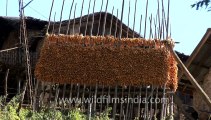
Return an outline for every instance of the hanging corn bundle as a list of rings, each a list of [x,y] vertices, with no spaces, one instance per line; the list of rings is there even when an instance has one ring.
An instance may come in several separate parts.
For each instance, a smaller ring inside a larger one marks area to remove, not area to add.
[[[46,34],[41,50],[39,59],[35,69],[35,76],[39,81],[56,84],[63,85],[68,89],[69,83],[69,98],[85,98],[92,99],[94,96],[94,101],[88,103],[82,103],[81,107],[88,115],[90,120],[92,115],[97,115],[104,110],[112,106],[112,113],[109,117],[121,119],[138,119],[142,118],[147,119],[158,118],[162,119],[173,116],[173,103],[172,94],[166,94],[170,91],[175,92],[177,88],[177,63],[171,53],[169,48],[174,46],[173,41],[163,40],[166,33],[168,37],[168,21],[164,21],[165,17],[164,10],[162,10],[162,16],[159,15],[159,0],[158,3],[158,14],[154,20],[155,28],[155,33],[153,36],[152,23],[152,14],[150,18],[150,32],[149,39],[146,39],[146,28],[147,18],[148,0],[146,3],[146,12],[143,38],[139,35],[135,35],[135,21],[137,0],[135,0],[135,8],[133,26],[133,31],[126,26],[127,30],[123,28],[124,0],[122,2],[121,20],[118,20],[118,8],[116,18],[113,14],[114,6],[112,10],[112,15],[107,12],[108,0],[106,0],[106,5],[105,14],[102,10],[104,4],[103,0],[101,4],[101,9],[99,13],[94,14],[95,4],[95,0],[93,6],[93,15],[89,14],[91,0],[89,2],[88,14],[86,17],[82,17],[84,0],[82,0],[81,17],[75,19],[77,4],[75,2],[74,17],[72,21],[69,19],[68,24],[61,28],[62,24],[61,19],[62,15],[61,13],[59,27],[57,30],[53,28],[51,34]],[[114,102],[108,101],[105,103],[96,103],[97,99],[102,98],[102,96],[107,96],[108,98],[121,99],[125,100],[122,102]],[[161,103],[157,102],[153,103],[151,101],[153,98],[158,99],[163,99],[170,98],[170,101]],[[129,27],[130,13],[130,2],[129,2],[128,25]],[[131,102],[130,98],[134,99],[138,98],[139,102]],[[80,104],[71,104],[69,106],[79,107]],[[140,23],[140,35],[141,33],[141,26],[142,16],[141,14]],[[66,34],[62,31],[64,27],[67,27]],[[57,92],[55,96],[59,97],[59,86]],[[49,24],[47,29],[47,33],[50,26],[50,15],[49,17]],[[63,90],[63,98],[67,98]],[[74,0],[71,7],[71,12],[74,2]],[[143,97],[146,101],[142,102]],[[163,5],[161,9],[165,9]],[[86,25],[82,23],[86,21]]]
[[[117,84],[121,86],[131,86],[150,85],[161,86],[167,83],[167,87],[176,90],[177,84],[177,66],[175,61],[166,47],[165,41],[153,40],[147,40],[140,38],[123,38],[120,40],[111,36],[104,37],[100,36],[61,35],[46,35],[45,42],[42,48],[39,61],[37,64],[35,71],[35,75],[39,81],[40,80],[47,82],[61,83],[62,84],[67,83],[91,85],[101,84],[107,86],[114,86]]]

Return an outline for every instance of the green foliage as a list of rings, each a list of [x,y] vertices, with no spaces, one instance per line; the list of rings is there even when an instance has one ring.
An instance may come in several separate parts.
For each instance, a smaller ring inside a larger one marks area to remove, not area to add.
[[[197,11],[200,7],[201,8],[205,6],[207,8],[210,4],[210,0],[201,0],[197,2],[196,3],[191,5],[192,9],[193,8],[195,7]],[[208,11],[211,11],[211,7],[210,8],[209,6]]]
[[[112,110],[112,108],[110,107],[108,108],[104,111],[102,113],[101,112],[99,116],[96,116],[92,119],[95,120],[110,120],[109,115]]]
[[[63,110],[65,111],[58,110],[51,108],[43,108],[38,111],[33,111],[32,109],[28,108],[21,108],[19,114],[17,111],[19,104],[20,95],[18,95],[11,100],[11,101],[6,104],[4,103],[4,99],[5,100],[3,96],[0,96],[0,120],[86,120],[88,117],[78,108],[73,109],[69,110]],[[108,108],[103,112],[96,116],[92,117],[92,120],[110,120],[109,115],[112,109],[113,108]]]
[[[69,111],[67,116],[66,119],[67,120],[86,120],[86,115],[85,115],[81,112],[79,108],[77,108]]]

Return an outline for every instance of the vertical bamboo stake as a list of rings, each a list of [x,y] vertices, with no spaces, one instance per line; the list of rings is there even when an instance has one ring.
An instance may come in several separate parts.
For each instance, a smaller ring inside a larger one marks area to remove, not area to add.
[[[73,36],[75,33],[75,17],[76,11],[77,3],[75,3],[74,15],[73,24]]]
[[[72,98],[72,94],[73,84],[71,82],[70,86],[71,84],[70,89],[69,100],[73,99]],[[73,103],[69,103],[69,108],[71,108],[72,104]]]
[[[147,91],[148,87],[147,89],[148,86],[146,86],[145,97],[146,101],[145,105],[144,118],[147,119],[148,119],[148,89]]]
[[[155,102],[155,106],[154,115],[154,119],[157,119],[156,115],[157,117],[157,102]],[[154,99],[158,99],[158,87],[156,87],[156,98]]]
[[[116,111],[117,103],[116,104],[117,101],[116,100],[114,104],[113,107],[113,111],[112,118],[115,120],[116,115]],[[118,87],[116,83],[115,89],[115,93],[114,95],[115,101],[117,97],[117,91]]]
[[[10,69],[7,69],[5,77],[5,87],[4,85],[5,93],[5,102],[6,104],[6,100],[8,95],[7,90],[8,88],[7,87],[8,77]]]
[[[158,35],[158,39],[161,39],[161,34],[162,36],[161,29],[160,16],[160,4],[159,0],[157,0],[158,7],[157,11],[158,25],[158,32],[157,32],[159,36]]]
[[[90,32],[90,36],[92,36],[93,31],[94,19],[94,13],[96,0],[94,0],[93,10],[92,13],[93,11],[92,18],[92,23]]]
[[[152,28],[152,13],[151,16],[149,18],[150,24],[150,28],[149,39],[151,39],[151,35],[153,39]]]
[[[139,35],[141,36],[142,22],[142,14],[140,18],[140,22]]]
[[[80,16],[79,29],[79,35],[81,32],[81,22],[82,16],[84,5],[84,0],[82,2],[81,15]]]
[[[138,101],[138,107],[137,116],[138,114],[137,118],[140,119],[140,111],[141,99],[142,99],[141,94],[142,90],[142,86],[139,87]]]
[[[173,119],[174,111],[174,105],[173,94],[174,94],[172,90],[172,93],[170,95],[170,101],[171,99],[170,104],[170,115],[171,119]]]
[[[169,21],[170,7],[170,0],[168,0],[168,5],[167,16],[167,20],[166,33],[166,41],[168,39],[169,35]]]
[[[64,110],[65,106],[65,101],[66,103],[65,98],[66,88],[66,84],[64,84],[63,89],[62,97],[63,103],[62,107]]]
[[[101,16],[101,14],[104,2],[103,1],[105,0],[102,0],[101,6],[99,19],[97,32],[97,37],[99,35],[100,29]]]
[[[130,14],[130,0],[129,1],[129,5],[128,18],[128,24],[127,31],[127,35],[126,35],[128,39],[129,26]]]
[[[54,0],[52,0],[51,9],[50,10],[49,17],[48,24],[46,32],[47,34],[50,26],[51,19],[51,15],[54,3]]]
[[[55,23],[56,11],[54,15],[54,20],[53,25],[52,34],[56,33],[54,32],[55,28]]]
[[[89,120],[91,120],[92,106],[93,101],[91,100],[89,104],[88,102],[88,114]],[[90,85],[89,94],[89,99],[91,99],[92,91],[92,87]]]
[[[95,87],[94,100],[94,107],[93,105],[94,109],[93,107],[94,111],[93,110],[94,114],[95,116],[96,114],[96,104],[97,100],[96,102],[97,98],[97,93],[98,89],[98,85],[97,83]]]
[[[120,29],[119,36],[119,40],[121,40],[122,34],[122,26],[123,22],[122,24],[123,20],[124,8],[124,6],[125,0],[123,0],[122,3],[121,17],[120,21],[121,19]]]
[[[49,98],[50,99],[49,102],[48,106],[51,107],[52,102],[51,97],[52,99],[52,86],[53,86],[51,82],[50,86],[50,90],[49,95],[50,93]]]
[[[113,17],[114,5],[112,9],[112,14],[110,22],[110,26],[109,29],[110,27],[109,31],[109,35],[111,35],[111,31],[113,22]]]
[[[123,113],[123,103],[121,101],[120,112],[120,120],[122,119]],[[125,97],[124,96],[124,87],[122,87],[122,91],[121,98]]]
[[[130,91],[131,87],[130,85],[128,89],[128,93],[127,100],[128,98],[127,102],[126,111],[126,116],[125,116],[127,120],[128,118],[129,107],[130,101]]]
[[[60,34],[61,27],[62,21],[61,22],[62,18],[63,11],[65,0],[63,0],[62,7],[60,15],[60,21],[58,34]]]
[[[150,102],[150,120],[152,120],[153,111],[152,106],[153,106],[152,103],[154,101],[151,101],[152,100],[155,100],[153,99],[152,99],[154,95],[153,94],[154,90],[154,86],[152,84],[151,86],[151,90],[152,88],[151,95]]]
[[[145,16],[145,20],[144,33],[144,38],[146,38],[146,33],[147,21],[148,8],[148,0],[146,2],[146,8],[145,12],[146,10]]]
[[[83,101],[84,103],[84,100],[85,96],[84,98],[85,94],[86,85],[83,85],[83,89],[82,98],[82,105],[81,103],[82,111],[84,107],[85,109],[84,105]]]
[[[43,81],[42,83],[42,89],[43,95],[41,99],[41,107],[42,107],[44,103],[45,94],[46,90],[45,92],[45,86]]]
[[[136,17],[136,10],[137,4],[137,0],[135,0],[135,8],[134,15],[133,28],[133,39],[134,37],[134,32],[135,34],[134,28],[135,30]]]
[[[74,0],[73,0],[71,6],[69,14],[68,25],[67,26],[66,35],[68,35],[70,26],[70,24],[71,18],[70,20],[71,16],[72,10],[74,4]]]
[[[161,115],[160,118],[161,120],[164,119],[165,119],[164,116],[164,111],[165,103],[162,103]],[[162,98],[165,99],[165,95],[166,91],[165,93],[166,85],[164,85],[163,90],[163,94]]]
[[[79,99],[80,91],[80,84],[77,84],[77,92],[76,99]],[[76,106],[77,108],[79,104],[77,102]]]
[[[33,105],[33,111],[36,111],[37,101],[37,94],[39,83],[38,79],[35,86],[35,88],[34,93],[35,91],[33,98],[34,96]]]
[[[88,13],[86,24],[85,30],[85,34],[84,35],[86,36],[87,29],[88,25],[89,15],[90,8],[91,0],[89,0]]]
[[[118,22],[118,8],[117,10],[117,17],[115,27],[115,32],[114,36],[116,39],[117,34],[117,30]]]
[[[108,94],[108,99],[110,98],[110,85],[108,88],[108,93],[107,96]],[[107,106],[106,108],[108,109],[109,105],[109,102],[111,101],[108,100],[107,103],[106,107]]]
[[[157,18],[158,17],[154,18],[154,29],[155,27],[154,32],[154,38],[157,39],[158,38],[157,35],[158,37],[157,32]],[[155,19],[156,19],[156,20],[155,21]]]
[[[103,99],[104,93],[104,84],[102,87],[101,99],[102,99]],[[104,101],[101,100],[100,107],[100,114],[102,111],[102,106],[103,108],[102,103]]]
[[[56,95],[55,95],[55,99],[54,99],[54,106],[53,109],[55,110],[58,104],[58,101],[57,101],[59,96],[59,91],[61,91],[59,90],[59,85],[56,86]],[[54,114],[55,115],[55,114]],[[54,117],[55,117],[55,116]]]
[[[107,13],[108,4],[109,0],[105,0],[107,1],[106,4],[105,14],[104,18],[103,27],[103,31],[102,34],[103,32],[102,36],[104,36],[105,32],[105,27],[106,23]]]
[[[133,103],[134,101],[131,103],[131,108],[130,117],[128,118],[133,119],[133,111],[134,111],[133,107],[135,103]],[[133,97],[132,95],[133,98],[132,99],[136,98],[135,97],[135,88],[134,86]]]

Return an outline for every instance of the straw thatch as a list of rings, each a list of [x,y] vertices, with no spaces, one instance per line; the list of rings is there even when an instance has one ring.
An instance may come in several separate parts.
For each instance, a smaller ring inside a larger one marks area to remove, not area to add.
[[[77,83],[89,85],[102,84],[109,86],[114,86],[117,84],[122,86],[125,85],[130,85],[134,86],[143,85],[158,85],[160,86],[165,84],[172,89],[176,90],[177,84],[177,67],[175,61],[166,48],[164,42],[157,40],[145,40],[141,38],[136,38],[132,39],[128,38],[124,38],[120,40],[116,38],[109,36],[105,37],[97,36],[81,36],[77,35],[73,36],[63,35],[49,35],[51,36],[46,36],[44,44],[42,48],[39,60],[36,66],[35,75],[39,81],[40,80],[48,82],[63,83]]]

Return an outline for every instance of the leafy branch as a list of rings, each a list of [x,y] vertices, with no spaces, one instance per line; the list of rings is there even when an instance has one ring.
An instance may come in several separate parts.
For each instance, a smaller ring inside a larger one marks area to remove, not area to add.
[[[192,8],[194,8],[195,6],[196,10],[199,10],[199,8],[203,8],[201,7],[205,6],[207,10],[207,7],[209,12],[210,10],[211,12],[211,7],[208,7],[210,4],[210,0],[203,0],[199,1],[191,5]]]

